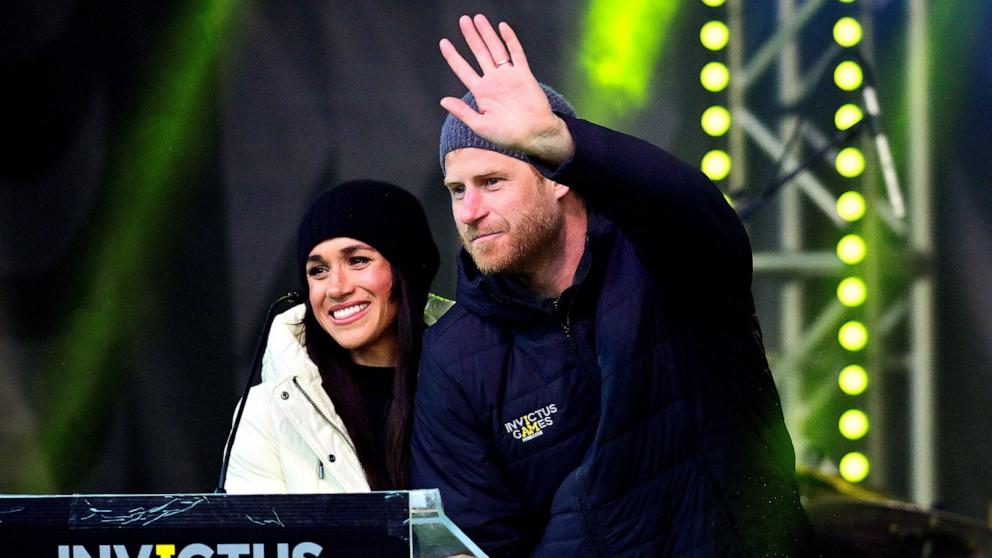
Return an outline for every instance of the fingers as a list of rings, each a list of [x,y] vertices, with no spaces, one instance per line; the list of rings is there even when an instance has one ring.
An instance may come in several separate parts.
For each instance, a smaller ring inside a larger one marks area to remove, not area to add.
[[[517,36],[510,26],[505,22],[500,22],[499,27],[500,33],[509,53],[508,57],[510,58],[515,66],[528,67],[527,59],[522,46]]]
[[[475,84],[480,78],[480,77],[467,61],[460,55],[452,43],[447,39],[442,39],[439,44],[439,47],[443,56],[451,69],[463,84],[471,91]]]
[[[458,119],[467,125],[469,128],[474,130],[474,124],[479,115],[476,111],[471,108],[470,106],[460,99],[452,97],[444,97],[440,102],[441,106]]]
[[[480,34],[473,20],[467,16],[462,16],[459,20],[459,26],[463,36],[484,74],[494,69],[496,61],[482,36]]]
[[[482,38],[494,63],[494,67],[498,67],[507,61],[512,61],[510,54],[507,49],[502,40],[498,35],[488,20],[484,15],[478,14],[473,19],[475,27]]]

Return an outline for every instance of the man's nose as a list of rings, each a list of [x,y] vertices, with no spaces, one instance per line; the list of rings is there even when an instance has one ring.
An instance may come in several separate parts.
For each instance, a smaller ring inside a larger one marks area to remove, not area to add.
[[[458,217],[461,222],[465,224],[472,224],[477,222],[485,215],[486,211],[483,198],[474,188],[466,188],[458,210]]]

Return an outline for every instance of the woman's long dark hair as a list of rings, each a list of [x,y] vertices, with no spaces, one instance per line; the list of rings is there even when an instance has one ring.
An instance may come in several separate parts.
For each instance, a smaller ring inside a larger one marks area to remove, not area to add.
[[[361,394],[349,371],[350,356],[348,351],[339,346],[319,324],[307,296],[304,320],[304,342],[309,356],[318,367],[327,391],[354,444],[372,490],[404,489],[409,487],[409,452],[413,403],[422,337],[425,327],[423,317],[426,294],[411,293],[409,284],[396,267],[390,264],[393,282],[391,300],[397,303],[396,324],[397,339],[392,397],[386,419],[386,455],[379,456],[373,440],[372,430]]]

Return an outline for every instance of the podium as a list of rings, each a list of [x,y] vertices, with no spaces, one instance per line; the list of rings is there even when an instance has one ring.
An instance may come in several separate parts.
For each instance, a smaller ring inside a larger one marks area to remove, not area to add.
[[[0,496],[0,556],[12,558],[215,558],[443,557],[463,554],[484,557],[484,553],[445,516],[437,489],[347,494],[273,495],[184,494],[127,495]]]

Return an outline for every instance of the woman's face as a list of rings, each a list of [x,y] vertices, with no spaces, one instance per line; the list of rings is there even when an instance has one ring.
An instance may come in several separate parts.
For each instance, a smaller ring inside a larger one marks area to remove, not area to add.
[[[305,265],[311,307],[319,324],[339,345],[349,351],[355,363],[373,366],[393,366],[395,357],[397,304],[392,295],[393,278],[389,262],[377,251],[366,243],[348,237],[338,237],[323,241],[312,249]]]

